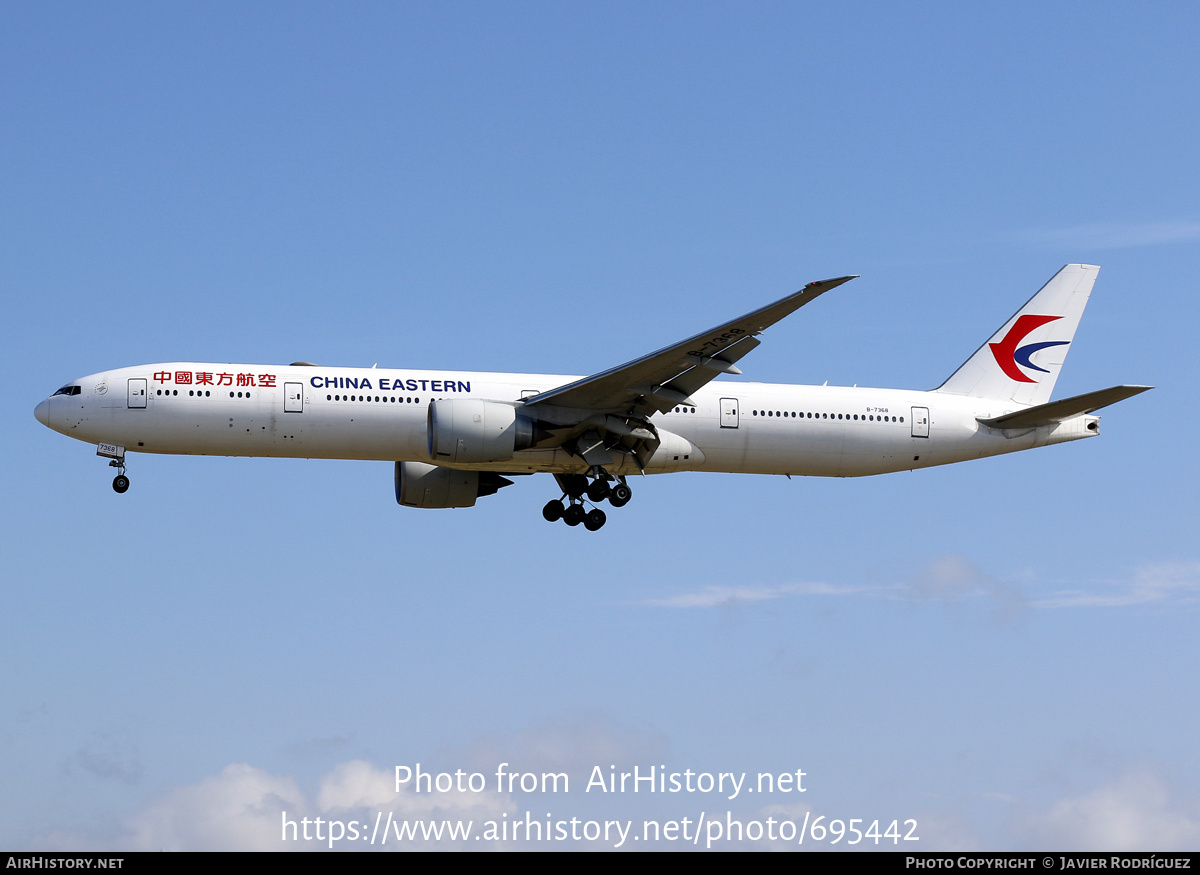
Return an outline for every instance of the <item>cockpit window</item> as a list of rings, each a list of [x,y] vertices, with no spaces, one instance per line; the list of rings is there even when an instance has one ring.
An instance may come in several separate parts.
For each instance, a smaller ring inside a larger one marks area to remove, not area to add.
[[[77,385],[69,385],[61,388],[54,393],[52,397],[60,395],[71,396],[76,396],[81,394],[81,387]]]

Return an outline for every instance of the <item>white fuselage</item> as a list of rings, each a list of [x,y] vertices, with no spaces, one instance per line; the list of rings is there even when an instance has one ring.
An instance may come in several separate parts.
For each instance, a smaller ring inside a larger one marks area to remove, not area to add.
[[[168,363],[112,370],[74,381],[79,394],[56,394],[38,406],[38,418],[55,430],[89,443],[118,445],[131,452],[429,462],[428,405],[432,399],[469,398],[513,402],[574,381],[575,376],[191,363]],[[646,467],[647,473],[681,470],[827,476],[862,476],[945,464],[1096,435],[1096,416],[1079,416],[1057,424],[1015,431],[991,429],[978,421],[1020,408],[1012,403],[941,392],[714,381],[692,395],[696,404],[653,416],[651,422],[659,429],[681,436],[701,451],[690,458],[670,458],[666,441]],[[517,452],[511,460],[458,466],[504,472],[585,472],[588,465],[562,448]],[[637,473],[628,457],[611,474]]]

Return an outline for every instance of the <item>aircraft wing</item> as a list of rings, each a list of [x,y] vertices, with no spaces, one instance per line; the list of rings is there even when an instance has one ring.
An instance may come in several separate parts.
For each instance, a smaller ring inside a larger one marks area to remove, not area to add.
[[[664,412],[677,404],[694,405],[690,395],[721,373],[741,374],[734,363],[760,344],[756,335],[822,294],[854,278],[846,276],[812,283],[787,297],[733,320],[620,366],[539,394],[526,400],[526,406],[550,406],[599,412],[634,412],[648,414],[654,411]]]

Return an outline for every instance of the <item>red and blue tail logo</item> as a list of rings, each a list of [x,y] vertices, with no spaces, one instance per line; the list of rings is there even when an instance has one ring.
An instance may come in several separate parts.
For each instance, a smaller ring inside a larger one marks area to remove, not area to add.
[[[1044,373],[1050,373],[1045,369],[1033,364],[1030,359],[1033,354],[1045,348],[1069,344],[1069,341],[1056,341],[1033,343],[1018,347],[1019,343],[1030,333],[1039,327],[1063,317],[1056,316],[1031,315],[1027,314],[1019,317],[1002,340],[989,345],[998,365],[1004,373],[1014,381],[1029,383],[1034,383],[1038,380],[1026,375],[1018,366]]]

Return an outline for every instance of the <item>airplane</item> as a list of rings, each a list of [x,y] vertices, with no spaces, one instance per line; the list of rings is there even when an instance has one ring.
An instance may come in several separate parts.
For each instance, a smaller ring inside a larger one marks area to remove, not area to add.
[[[1095,265],[1066,265],[939,387],[929,391],[772,384],[715,379],[742,373],[736,363],[760,345],[764,330],[855,276],[817,281],[778,301],[625,364],[588,376],[326,367],[299,361],[286,366],[176,362],[114,369],[74,380],[37,405],[34,416],[48,428],[89,443],[119,471],[111,484],[118,494],[127,491],[126,452],[393,461],[396,502],[412,508],[465,508],[513,483],[513,475],[553,473],[562,494],[543,507],[543,518],[596,531],[606,523],[602,501],[617,509],[631,500],[630,476],[686,471],[854,477],[936,466],[1095,436],[1100,431],[1094,411],[1148,390],[1149,386],[1121,385],[1056,401],[1049,400],[1099,270]]]

